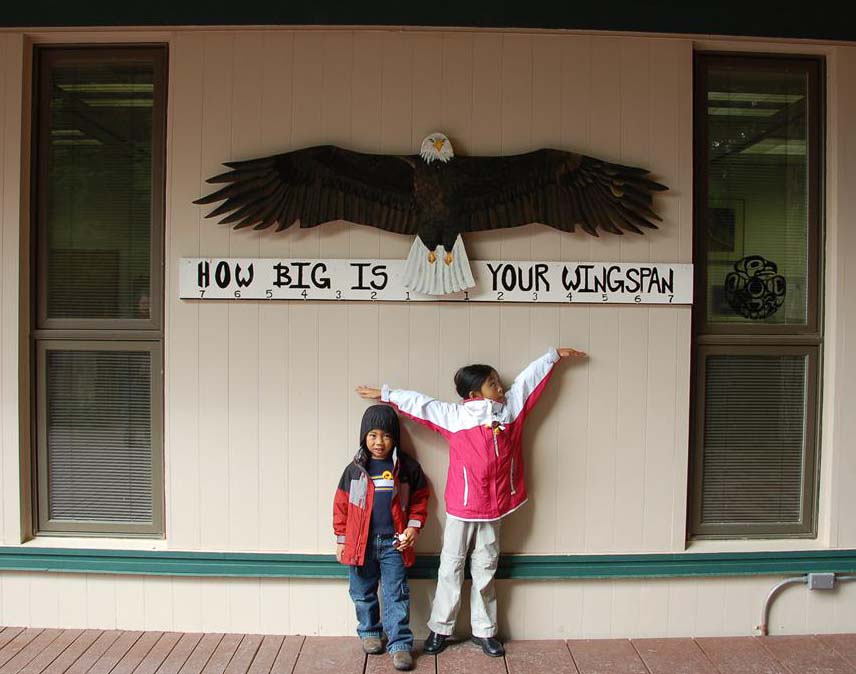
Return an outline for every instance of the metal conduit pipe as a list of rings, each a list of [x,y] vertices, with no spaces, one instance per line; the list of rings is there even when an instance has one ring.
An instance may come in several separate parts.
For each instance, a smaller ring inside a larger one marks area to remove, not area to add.
[[[761,614],[761,622],[756,628],[756,633],[762,636],[768,636],[768,619],[773,599],[778,595],[783,588],[793,584],[806,584],[811,589],[833,589],[836,581],[843,582],[856,580],[856,575],[839,575],[832,573],[809,573],[802,576],[789,578],[780,582],[769,591],[764,603]]]

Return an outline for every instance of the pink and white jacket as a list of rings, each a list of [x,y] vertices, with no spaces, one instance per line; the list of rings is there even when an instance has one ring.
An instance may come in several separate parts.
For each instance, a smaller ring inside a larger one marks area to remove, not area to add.
[[[559,356],[554,348],[532,363],[519,374],[506,394],[504,403],[483,399],[469,399],[460,404],[442,402],[420,393],[383,387],[381,400],[393,404],[403,415],[445,436],[449,446],[449,465],[445,493],[446,512],[449,516],[468,521],[488,521],[500,519],[522,505],[527,499],[524,477],[522,446],[523,424],[543,391]]]

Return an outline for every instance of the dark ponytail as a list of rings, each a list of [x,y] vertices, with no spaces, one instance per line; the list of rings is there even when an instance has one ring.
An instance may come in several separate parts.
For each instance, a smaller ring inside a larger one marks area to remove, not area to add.
[[[495,371],[493,367],[482,364],[472,364],[461,368],[457,371],[454,377],[454,382],[456,390],[460,397],[464,399],[468,398],[472,391],[479,392],[482,386],[489,376]]]

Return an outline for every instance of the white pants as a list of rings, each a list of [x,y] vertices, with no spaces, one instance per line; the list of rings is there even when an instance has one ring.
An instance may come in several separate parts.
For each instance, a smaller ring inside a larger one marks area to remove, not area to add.
[[[461,590],[464,578],[464,565],[471,542],[475,539],[470,564],[470,571],[472,579],[471,602],[471,621],[472,635],[483,638],[496,636],[497,630],[496,596],[493,581],[499,559],[499,546],[500,520],[485,522],[473,522],[447,517],[438,573],[438,582],[428,626],[435,633],[448,636],[453,633],[460,604]]]

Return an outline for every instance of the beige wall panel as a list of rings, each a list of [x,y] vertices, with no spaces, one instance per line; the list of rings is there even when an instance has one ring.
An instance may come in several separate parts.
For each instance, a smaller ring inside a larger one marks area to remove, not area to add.
[[[0,500],[0,540],[9,544],[18,544],[21,539],[21,494],[19,472],[20,432],[20,376],[19,363],[20,355],[19,296],[22,291],[25,299],[29,294],[20,287],[20,249],[22,118],[22,78],[24,74],[24,40],[22,35],[11,34],[0,36],[0,145],[0,451],[0,483],[3,487],[3,494]]]
[[[124,630],[141,630],[145,624],[145,599],[144,586],[147,578],[142,576],[131,576],[122,578],[120,582],[115,583],[115,596],[116,628]]]
[[[204,589],[197,579],[184,577],[173,577],[172,582],[173,610],[172,615],[172,629],[179,631],[197,631],[201,629],[202,619],[202,594]]]
[[[62,627],[79,627],[162,630],[340,635],[352,635],[355,621],[345,579],[147,578],[66,574],[4,573],[0,578],[0,624],[15,625],[56,626],[62,616]],[[781,577],[746,577],[742,578],[630,579],[575,581],[498,581],[499,623],[503,634],[511,638],[613,638],[663,636],[750,636],[758,624],[765,596]],[[856,632],[856,583],[843,583],[833,593],[809,592],[803,585],[785,589],[773,603],[769,622],[771,634]],[[413,581],[411,623],[417,638],[424,638],[434,582]],[[459,621],[461,634],[468,630],[468,584]],[[58,610],[56,594],[64,594]],[[78,590],[85,581],[86,593]]]
[[[265,633],[282,634],[295,634],[291,627],[289,607],[290,603],[291,579],[273,579],[261,578],[259,582],[260,590],[259,613],[262,628]]]
[[[260,548],[259,518],[261,507],[259,496],[259,380],[260,374],[259,331],[259,302],[244,303],[229,303],[228,365],[228,454],[229,506],[228,517],[229,545],[232,549],[255,550]],[[231,131],[231,155],[234,159],[255,157],[270,147],[269,142],[261,136],[264,89],[263,69],[264,43],[256,34],[238,33],[233,42],[233,71]],[[239,230],[229,229],[229,255],[235,257],[257,257],[261,255],[261,237],[266,234],[247,228]]]
[[[233,622],[230,615],[229,604],[229,585],[231,579],[219,578],[207,578],[198,580],[202,589],[201,597],[202,619],[197,631],[210,632],[227,632],[231,630]]]
[[[287,303],[261,303],[259,307],[259,413],[259,472],[258,495],[260,504],[259,525],[262,549],[285,550],[289,547],[288,486],[289,371],[288,362],[291,309]],[[262,139],[266,145],[259,152],[263,155],[287,150],[291,145],[293,126],[294,75],[293,77],[294,33],[266,32],[262,40],[264,48],[262,59],[264,103],[261,112]],[[272,232],[268,230],[261,235],[261,252],[263,256],[288,258],[291,254],[291,237],[294,231]]]
[[[83,628],[87,627],[87,576],[83,574],[65,574],[65,580],[61,593],[52,588],[58,596],[58,615],[55,625]]]
[[[199,415],[200,387],[200,342],[208,337],[200,331],[199,313],[202,308],[201,304],[178,300],[178,264],[167,266],[165,308],[165,401],[165,459],[168,479],[166,491],[166,537],[172,547],[189,549],[200,548],[201,515],[200,510],[200,419]],[[168,132],[169,194],[167,205],[167,250],[168,260],[200,255],[200,230],[213,227],[210,221],[201,221],[202,211],[190,202],[198,195],[206,193],[201,168],[203,145],[201,117],[203,108],[204,37],[200,34],[178,34],[173,44],[170,62],[172,82],[170,105],[170,127]]]
[[[230,539],[229,430],[229,375],[228,362],[231,306],[224,302],[203,302],[198,305],[199,319],[198,369],[199,392],[199,436],[200,546],[205,549],[228,548]],[[222,172],[222,162],[234,158],[231,149],[234,33],[210,33],[204,35],[202,84],[203,98],[200,122],[202,129],[202,178]],[[230,230],[205,219],[200,225],[200,256],[224,256],[229,250]],[[175,194],[172,199],[193,197]]]
[[[121,578],[110,576],[86,574],[86,628],[113,629],[117,628],[117,586],[122,582]]]
[[[173,597],[173,578],[162,576],[150,576],[144,578],[143,587],[143,599],[144,605],[143,630],[173,630],[175,601]]]
[[[833,502],[836,513],[834,539],[837,545],[844,547],[856,547],[856,495],[851,487],[856,481],[856,453],[853,449],[853,439],[856,435],[856,422],[852,413],[856,396],[856,357],[853,346],[856,333],[856,309],[853,299],[856,294],[856,275],[852,271],[852,262],[856,246],[856,232],[854,226],[856,207],[856,196],[852,187],[856,181],[856,130],[853,126],[856,110],[856,48],[849,47],[837,49],[835,93],[838,101],[837,118],[838,140],[836,144],[838,161],[833,174],[837,179],[837,191],[839,199],[836,209],[838,216],[833,239],[827,249],[835,258],[833,264],[838,273],[835,296],[829,310],[835,314],[835,335],[828,335],[835,346],[835,380],[832,438],[833,451],[837,456]]]
[[[59,625],[59,597],[62,593],[66,584],[62,578],[58,578],[56,574],[35,574],[30,577],[29,598],[30,603],[29,610],[29,619],[28,626],[43,627],[51,627]]]
[[[30,589],[32,576],[26,573],[4,572],[0,577],[0,609],[2,613],[0,624],[12,626],[27,626],[32,622],[31,614]]]

